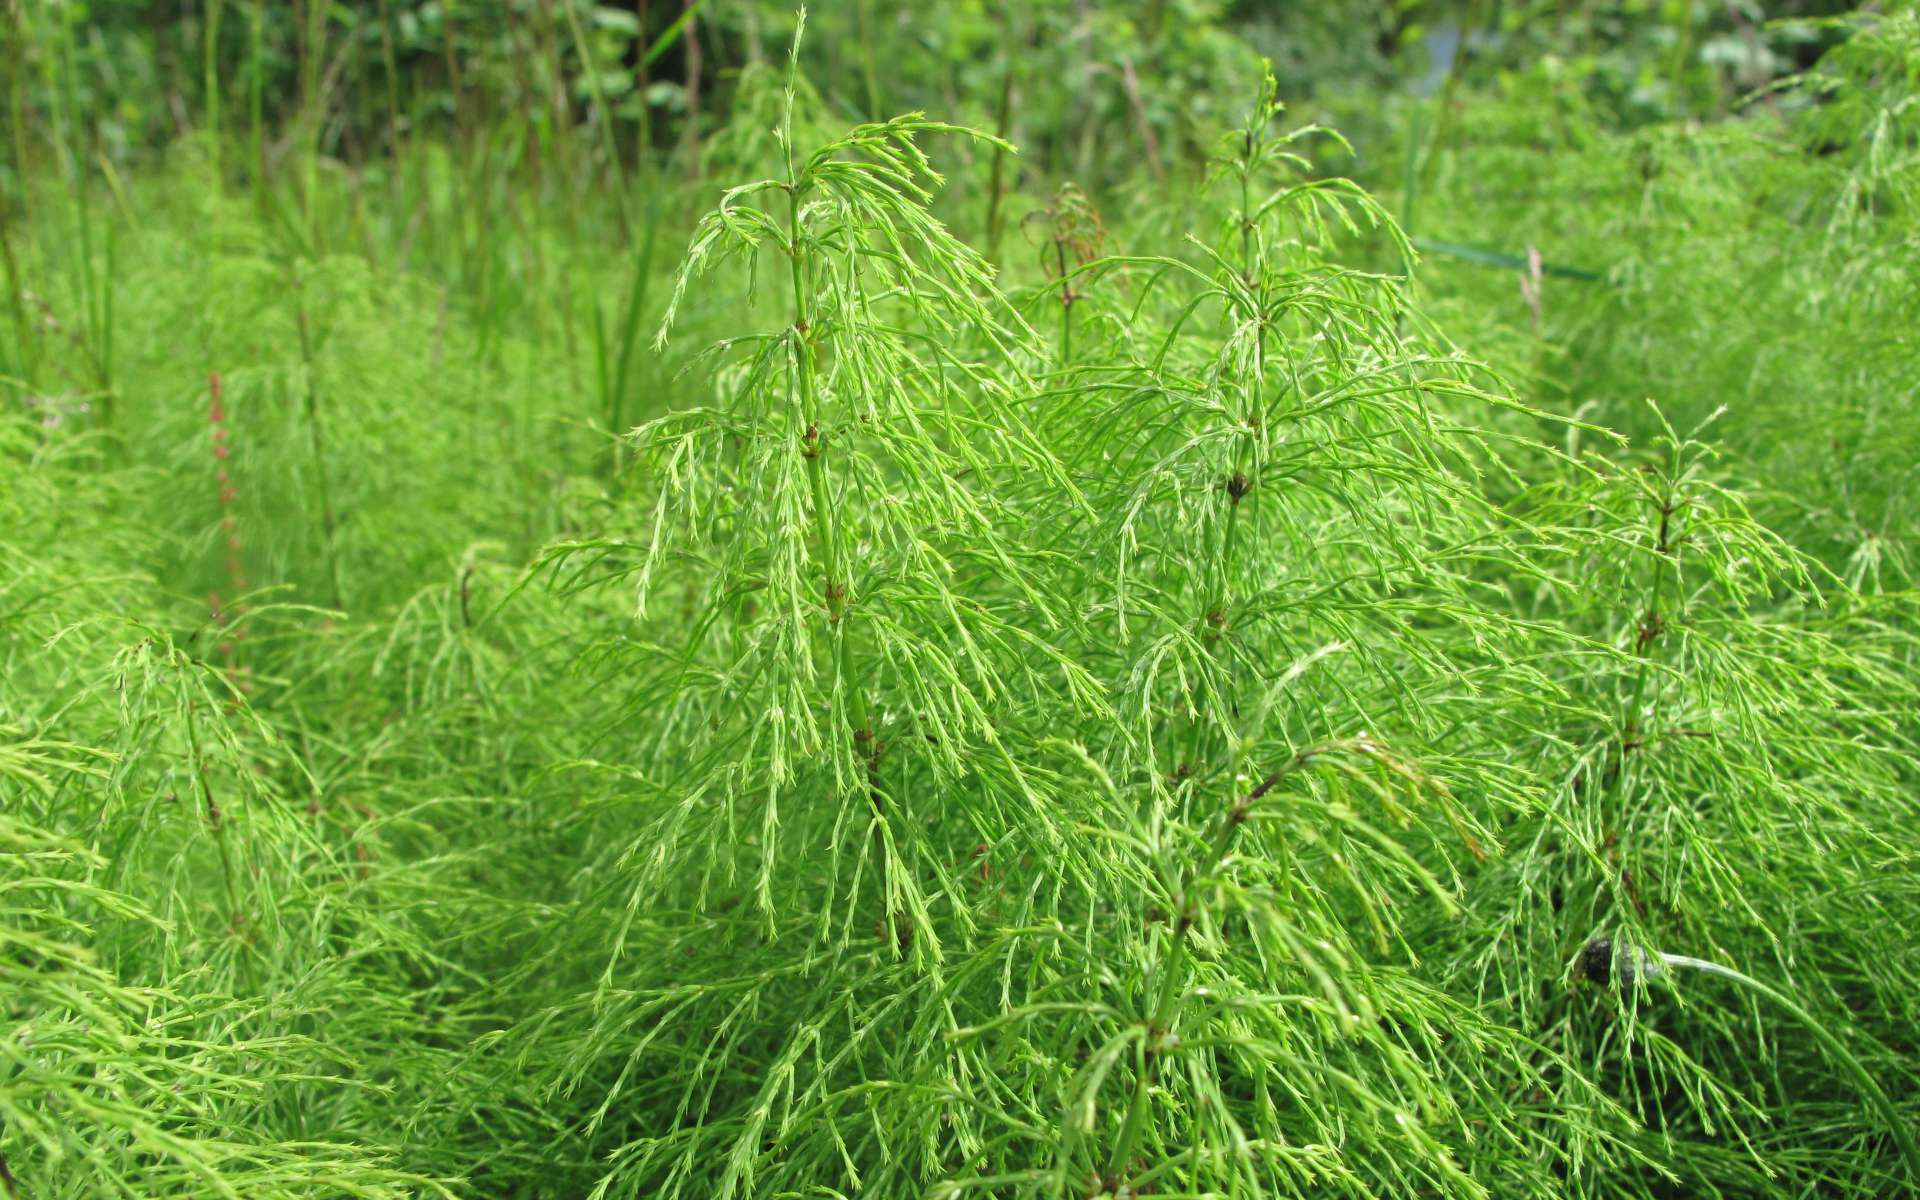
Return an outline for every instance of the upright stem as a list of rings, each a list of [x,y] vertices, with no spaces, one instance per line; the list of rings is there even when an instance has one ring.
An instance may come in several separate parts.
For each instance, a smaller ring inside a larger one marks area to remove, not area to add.
[[[685,90],[687,109],[682,138],[682,148],[690,181],[697,181],[700,175],[701,111],[701,94],[704,59],[699,22],[693,14],[701,0],[683,0],[683,19],[686,23],[682,37],[685,59]],[[639,151],[643,171],[650,147],[643,143]]]
[[[314,356],[303,282],[296,275],[297,325],[303,370],[305,413],[316,479],[316,492],[321,514],[324,556],[328,567],[332,603],[335,608],[344,608],[336,541],[336,521],[327,466],[326,440],[323,414],[315,378]]]
[[[24,285],[12,241],[12,220],[5,194],[0,192],[0,268],[4,268],[6,286],[10,302],[15,344],[19,360],[17,368],[22,386],[31,385],[37,376],[37,332],[28,317],[23,299]]]
[[[869,11],[868,0],[856,0],[856,13],[862,52],[862,62],[869,119],[875,121],[882,119],[880,90],[878,80],[877,64]]]
[[[564,12],[589,85],[589,94],[594,104],[601,131],[604,152],[607,158],[607,168],[613,183],[618,217],[623,237],[631,241],[630,216],[625,177],[618,155],[611,112],[601,88],[591,46],[580,23],[574,0],[564,0]],[[641,152],[644,159],[646,149],[643,143]]]
[[[27,68],[26,47],[29,43],[24,5],[0,4],[6,11],[8,19],[7,43],[8,100],[10,131],[13,148],[13,168],[22,183],[23,197],[25,192],[24,183],[29,170],[26,130],[25,101],[25,75]]]
[[[1054,240],[1057,258],[1057,267],[1062,281],[1061,308],[1060,357],[1062,366],[1070,366],[1072,362],[1072,311],[1077,298],[1068,269],[1065,253],[1066,245],[1064,237],[1056,233]]]
[[[454,23],[454,5],[444,3],[441,14],[442,52],[443,60],[453,101],[456,141],[467,132],[467,107],[462,81],[456,44],[456,33]]]
[[[394,178],[398,177],[397,166],[402,157],[401,148],[398,73],[389,0],[379,0],[378,11],[384,78],[387,97],[389,128],[389,152],[395,167],[389,174]]]
[[[197,731],[197,723],[193,715],[192,700],[188,700],[185,720],[193,775],[201,793],[206,818],[213,831],[221,867],[224,892],[227,900],[229,933],[240,939],[241,949],[238,958],[244,981],[250,990],[254,988],[253,966],[243,930],[246,923],[246,914],[241,904],[227,832],[227,820],[219,806],[212,790]]]
[[[1108,1166],[1110,1174],[1123,1173],[1145,1126],[1155,1059],[1176,1013],[1187,965],[1190,933],[1195,917],[1191,892],[1202,874],[1224,859],[1253,805],[1274,787],[1321,752],[1316,748],[1301,752],[1220,814],[1209,842],[1208,855],[1200,864],[1187,866],[1175,895],[1178,909],[1166,956],[1160,964],[1155,1003],[1138,1053],[1134,1096]],[[1257,140],[1250,129],[1243,147],[1240,220],[1242,277],[1254,304],[1255,342],[1235,442],[1233,473],[1222,483],[1227,505],[1219,552],[1212,563],[1205,618],[1211,637],[1225,637],[1240,507],[1251,486],[1249,472],[1256,472],[1264,363],[1265,317],[1260,298],[1262,264],[1256,260],[1251,183]],[[1205,716],[1197,713],[1189,728],[1188,762],[1197,768],[1207,744],[1210,728]]]
[[[25,47],[28,42],[24,11],[12,5],[0,5],[6,9],[9,27],[7,34],[7,68],[10,127],[14,153],[13,170],[23,216],[28,212],[30,197],[27,181],[29,170],[26,145],[24,100]],[[13,245],[11,210],[5,193],[0,193],[0,267],[4,267],[15,340],[19,361],[16,369],[23,384],[32,385],[37,374],[37,332],[27,315],[23,294],[25,285]]]
[[[834,687],[846,690],[856,749],[867,767],[869,800],[876,820],[875,835],[883,892],[887,873],[886,829],[887,805],[877,774],[882,746],[873,725],[867,695],[855,672],[847,617],[850,583],[843,569],[841,531],[829,498],[823,455],[824,451],[805,267],[805,243],[800,220],[800,189],[789,161],[789,258],[796,321],[792,334],[801,415],[806,424],[799,451],[807,461],[814,520],[815,541],[824,578],[823,597],[833,643]],[[888,919],[896,940],[901,936],[902,915],[889,913]]]
[[[1184,868],[1173,896],[1176,907],[1167,954],[1148,990],[1156,996],[1137,1058],[1134,1095],[1108,1164],[1109,1173],[1117,1176],[1124,1172],[1145,1129],[1154,1066],[1178,1010],[1190,950],[1191,932],[1196,920],[1194,892],[1203,877],[1225,860],[1254,805],[1275,787],[1334,747],[1318,744],[1298,753],[1221,813],[1208,840],[1206,857]]]
[[[1654,644],[1665,632],[1665,619],[1661,610],[1669,568],[1675,553],[1673,518],[1679,506],[1673,489],[1680,470],[1680,448],[1677,443],[1672,448],[1667,476],[1663,484],[1658,523],[1653,546],[1652,581],[1649,591],[1649,608],[1639,623],[1635,647],[1637,662],[1632,696],[1625,714],[1618,749],[1620,760],[1614,779],[1616,783],[1624,776],[1625,756],[1645,740],[1649,723],[1643,720],[1643,708],[1652,673]]]
[[[267,144],[264,116],[264,0],[256,0],[251,9],[250,30],[249,112],[253,143],[253,168],[256,203],[263,217],[268,212]]]
[[[301,184],[303,214],[310,251],[317,255],[322,252],[317,192],[319,188],[318,145],[324,122],[318,110],[327,5],[321,0],[296,0],[295,11],[299,26],[300,120],[302,149]]]
[[[1415,237],[1417,212],[1420,188],[1420,171],[1425,105],[1423,101],[1416,100],[1412,104],[1408,125],[1406,151],[1403,167],[1402,199],[1398,222],[1408,239]]]
[[[115,400],[111,381],[98,340],[103,334],[101,285],[95,280],[93,254],[93,226],[85,167],[85,150],[81,133],[76,127],[80,110],[75,83],[76,67],[72,23],[63,12],[56,19],[60,21],[61,82],[55,107],[58,146],[72,190],[79,259],[79,278],[84,326],[83,350],[94,367],[100,398],[101,415],[109,430],[115,425]]]
[[[620,335],[621,339],[613,370],[606,382],[609,429],[614,438],[611,463],[613,483],[616,489],[620,486],[622,459],[622,434],[626,426],[626,392],[633,356],[639,343],[638,332],[647,302],[653,259],[661,217],[661,201],[659,191],[649,187],[646,223],[639,252],[635,257]]]
[[[1252,361],[1243,392],[1243,407],[1235,434],[1233,471],[1222,483],[1226,504],[1219,553],[1211,565],[1213,578],[1209,587],[1204,617],[1209,637],[1225,637],[1229,628],[1228,610],[1232,600],[1231,582],[1240,510],[1257,477],[1264,374],[1265,317],[1262,295],[1263,263],[1256,261],[1257,242],[1254,236],[1251,178],[1256,141],[1250,132],[1245,145],[1241,173],[1240,241],[1243,279],[1255,309],[1250,315],[1255,324]],[[1205,719],[1197,716],[1189,730],[1188,762],[1197,770],[1207,748],[1209,726]]]
[[[1003,200],[1005,191],[1005,163],[1008,153],[1008,131],[1014,71],[1012,58],[1009,56],[1004,72],[996,120],[995,134],[998,141],[994,148],[989,189],[989,202],[985,221],[988,256],[997,263],[1001,233]]]
[[[551,83],[547,93],[550,132],[543,137],[542,145],[550,150],[563,189],[580,188],[572,113],[563,82],[566,77],[557,20],[553,10],[555,0],[542,0],[537,9],[539,38],[545,54]],[[574,204],[561,202],[557,207],[562,230],[561,253],[571,262],[582,243],[578,233],[579,215]],[[569,363],[575,362],[577,343],[576,326],[578,305],[563,302],[559,308],[563,340]],[[644,123],[646,107],[641,106],[643,122],[640,143],[644,147],[648,141]],[[644,28],[646,13],[643,3],[640,16]],[[562,270],[575,273],[570,265],[563,265]],[[537,248],[541,239],[533,239]],[[646,87],[642,79],[642,95]]]
[[[224,0],[207,0],[203,35],[203,80],[211,172],[217,190],[223,185],[221,141],[221,100],[218,67],[220,21],[224,7]]]

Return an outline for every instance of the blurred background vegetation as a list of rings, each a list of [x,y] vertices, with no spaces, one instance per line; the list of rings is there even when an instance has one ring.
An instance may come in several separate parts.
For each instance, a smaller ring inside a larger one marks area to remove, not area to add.
[[[645,344],[681,234],[718,184],[769,171],[783,55],[796,11],[778,0],[500,0],[4,2],[7,141],[0,195],[11,303],[0,363],[17,404],[166,413],[120,392],[193,387],[179,363],[133,362],[153,341],[115,335],[108,276],[151,255],[117,255],[114,238],[175,238],[173,270],[142,282],[174,337],[204,336],[199,356],[246,337],[238,387],[291,387],[289,366],[326,368],[354,339],[412,337],[430,343],[424,384],[497,405],[462,434],[475,503],[527,547],[561,527],[577,479],[673,369]],[[1069,182],[1091,198],[1112,251],[1191,225],[1193,184],[1269,59],[1293,119],[1338,127],[1355,154],[1324,166],[1380,194],[1426,255],[1419,282],[1452,334],[1573,412],[1603,402],[1631,429],[1639,396],[1660,394],[1684,418],[1713,409],[1756,354],[1830,388],[1874,351],[1856,321],[1812,319],[1804,306],[1830,290],[1789,284],[1794,268],[1822,273],[1840,234],[1901,242],[1904,226],[1847,222],[1837,193],[1857,187],[1857,205],[1894,203],[1910,183],[1914,119],[1902,73],[1863,48],[1852,74],[1838,55],[1813,85],[1794,86],[1864,20],[1832,0],[1630,0],[1614,3],[1142,0],[1138,3],[838,0],[811,13],[804,117],[818,131],[915,109],[1005,136],[1019,153],[956,140],[932,151],[949,178],[938,211],[1014,282],[1047,274],[1046,199]],[[1906,552],[1877,533],[1883,512],[1816,503],[1830,559],[1866,571]],[[1776,308],[1745,337],[1700,323],[1733,296]],[[1779,405],[1761,406],[1729,435],[1780,459]],[[1858,279],[1851,300],[1891,320],[1909,303],[1891,279]],[[1774,462],[1764,476],[1784,486],[1829,464],[1817,456]],[[261,314],[244,332],[201,316],[231,300]],[[1518,285],[1531,251],[1542,257],[1546,299],[1528,300]],[[175,438],[123,437],[136,455],[165,463]],[[1860,423],[1839,422],[1838,450],[1872,449]],[[1828,205],[1818,243],[1785,232]],[[1906,11],[1896,5],[1876,37],[1896,47]],[[339,437],[382,427],[347,413]],[[422,294],[419,304],[382,300],[391,285]],[[355,392],[349,362],[325,389]],[[311,569],[313,555],[293,547],[287,570]],[[245,503],[294,505],[253,490]],[[384,529],[369,544],[408,546]]]
[[[1833,0],[1630,0],[1624,3],[1340,1],[1318,4],[1186,0],[911,3],[843,0],[813,11],[808,73],[835,114],[874,119],[913,109],[1008,133],[1023,149],[1022,171],[1041,181],[1070,176],[1087,187],[1131,179],[1141,163],[1156,177],[1200,164],[1266,57],[1288,102],[1381,106],[1441,90],[1542,87],[1569,94],[1608,129],[1723,117],[1758,89],[1811,65],[1839,36],[1819,21],[1851,9]],[[8,0],[7,90],[16,118],[46,129],[58,126],[117,165],[147,161],[185,133],[263,124],[274,132],[265,163],[234,164],[234,179],[286,158],[295,129],[301,144],[356,172],[413,140],[496,141],[494,170],[584,170],[675,159],[697,172],[706,142],[726,127],[755,71],[783,54],[795,8],[768,0],[638,0],[617,6],[574,0],[283,2],[240,0],[39,3]],[[31,139],[14,147],[18,162],[50,148]]]

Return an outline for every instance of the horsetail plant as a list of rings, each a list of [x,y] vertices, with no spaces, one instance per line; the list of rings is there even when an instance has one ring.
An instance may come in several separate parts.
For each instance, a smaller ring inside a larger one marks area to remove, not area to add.
[[[675,536],[669,517],[691,526],[725,591],[713,599],[738,608],[732,660],[719,675],[730,694],[762,686],[765,706],[742,750],[766,753],[764,831],[770,842],[799,757],[824,754],[835,784],[869,803],[889,924],[903,944],[928,915],[910,873],[888,862],[909,818],[893,813],[883,770],[889,744],[917,737],[944,771],[961,771],[961,739],[993,736],[983,701],[1005,691],[993,652],[1040,647],[1026,628],[1060,621],[1003,535],[993,487],[1006,471],[1039,471],[1072,497],[1064,475],[1009,411],[1007,363],[1017,368],[1031,334],[992,289],[990,267],[927,214],[928,185],[940,181],[914,139],[929,132],[983,136],[913,115],[859,127],[803,158],[791,140],[792,82],[783,130],[786,176],[730,189],[698,227],[661,329],[661,345],[691,282],[734,255],[753,263],[768,248],[786,260],[790,320],[777,331],[728,339],[715,354],[746,352],[717,379],[722,405],[674,413],[641,428],[634,440],[668,481],[638,576],[638,606],[645,611]],[[988,578],[1024,615],[1013,621],[959,584]],[[756,887],[767,905],[770,858]],[[784,201],[770,209],[753,206],[763,196]],[[1056,660],[1070,681],[1080,677],[1064,659]]]
[[[686,1126],[614,1143],[600,1195],[643,1186],[661,1194],[734,1195],[822,1169],[776,1150],[827,1109],[859,1101],[873,1078],[897,1078],[910,1122],[955,1120],[954,1101],[927,1091],[950,1067],[905,1053],[959,1020],[950,960],[956,946],[977,989],[985,914],[966,897],[982,857],[1073,865],[1090,853],[1071,838],[1056,752],[1032,748],[1035,714],[1106,712],[1100,685],[1049,638],[1075,615],[1046,585],[1054,561],[1022,527],[1038,516],[1018,500],[1043,491],[1063,513],[1083,509],[1073,484],[1019,415],[1035,337],[993,285],[990,267],[926,211],[937,176],[915,139],[933,133],[981,136],[912,115],[860,126],[810,153],[792,138],[797,76],[786,91],[781,176],[729,189],[697,229],[667,309],[662,341],[693,286],[744,275],[751,293],[764,258],[779,260],[778,325],[713,347],[712,402],[674,411],[635,431],[636,461],[658,486],[642,545],[611,539],[566,545],[553,564],[584,587],[630,577],[643,629],[690,628],[673,643],[645,632],[606,654],[621,669],[628,711],[653,714],[641,797],[594,816],[618,821],[590,905],[613,919],[612,949],[596,989],[538,1024],[587,1034],[605,1020],[658,1022],[710,1042],[691,1059],[659,1045],[685,1089]],[[950,1143],[930,1138],[924,1147],[872,1146],[856,1155],[859,1176],[925,1177]],[[602,1043],[584,1035],[567,1054],[567,1089],[601,1073]],[[787,966],[729,976],[747,944],[762,944]],[[667,913],[679,904],[711,924],[697,946]],[[587,1129],[619,1128],[612,1107],[631,1062]],[[847,1021],[859,1031],[829,1051],[825,1031]],[[663,960],[684,973],[678,985],[650,983]],[[802,986],[805,1002],[774,1007],[775,993]]]
[[[1646,449],[1592,462],[1526,501],[1535,518],[1555,526],[1555,547],[1541,549],[1536,603],[1579,639],[1543,649],[1542,669],[1562,682],[1558,714],[1529,719],[1542,773],[1559,778],[1543,805],[1507,832],[1513,851],[1466,892],[1469,934],[1450,970],[1521,1027],[1550,1038],[1593,1079],[1617,1081],[1616,1101],[1661,1138],[1691,1149],[1668,1160],[1678,1179],[1697,1188],[1827,1171],[1856,1176],[1876,1190],[1874,1158],[1844,1144],[1799,1148],[1805,1165],[1786,1170],[1769,1162],[1756,1135],[1746,1133],[1809,1066],[1796,1042],[1761,1027],[1758,1056],[1743,1012],[1696,1009],[1681,1023],[1632,1007],[1623,1021],[1588,1011],[1563,990],[1534,987],[1541,958],[1560,958],[1598,926],[1624,946],[1685,939],[1719,960],[1771,961],[1782,974],[1819,979],[1856,954],[1840,913],[1859,901],[1821,881],[1884,859],[1888,829],[1911,817],[1913,765],[1898,726],[1914,685],[1855,638],[1849,645],[1818,610],[1820,571],[1750,517],[1743,497],[1720,481],[1701,431],[1679,432],[1655,409],[1659,438]],[[1844,988],[1831,985],[1796,1002],[1821,1027],[1858,1005],[1873,1013],[1901,1003],[1883,993],[1895,985],[1875,966]],[[1707,1139],[1723,1129],[1741,1130],[1741,1145],[1710,1152]]]
[[[1108,363],[1042,395],[1043,427],[1102,515],[1069,535],[1085,542],[1079,584],[1100,641],[1082,647],[1120,701],[1119,723],[1097,739],[1121,788],[1115,864],[1138,903],[1089,909],[1087,939],[1106,945],[1099,970],[1052,969],[1015,1010],[1033,1041],[999,1060],[1044,1062],[1044,1042],[1079,1041],[1082,1063],[1043,1087],[1062,1096],[1063,1114],[1042,1168],[954,1184],[954,1193],[1012,1183],[1038,1195],[1297,1194],[1328,1185],[1346,1194],[1474,1191],[1472,1123],[1486,1120],[1523,1145],[1540,1136],[1494,1105],[1470,1120],[1447,1096],[1501,1094],[1480,1073],[1534,1075],[1527,1050],[1419,979],[1397,912],[1424,903],[1451,912],[1455,870],[1491,852],[1485,820],[1528,799],[1493,730],[1469,733],[1460,687],[1532,687],[1520,632],[1474,597],[1473,577],[1521,553],[1512,527],[1473,499],[1476,473],[1499,462],[1456,413],[1511,407],[1478,387],[1472,365],[1402,332],[1403,280],[1341,265],[1339,239],[1377,230],[1404,262],[1411,253],[1383,210],[1351,181],[1318,176],[1299,148],[1319,130],[1271,133],[1279,108],[1270,76],[1214,174],[1234,184],[1216,243],[1193,243],[1184,257],[1113,257],[1086,268],[1136,286],[1109,345],[1078,354]],[[1474,646],[1440,648],[1431,633],[1472,628]],[[1588,1149],[1610,1157],[1603,1126]],[[1471,1059],[1442,1047],[1473,1044]]]

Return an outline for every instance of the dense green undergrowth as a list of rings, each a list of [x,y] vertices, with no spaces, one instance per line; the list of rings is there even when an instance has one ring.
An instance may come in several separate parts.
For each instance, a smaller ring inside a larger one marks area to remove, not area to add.
[[[217,111],[148,162],[83,152],[73,27],[32,23],[35,92],[15,66],[0,378],[0,1192],[19,1197],[1256,1196],[1896,1196],[1920,1187],[1920,867],[1913,519],[1916,20],[1905,8],[1837,23],[1821,63],[1708,123],[1617,121],[1554,60],[1355,112],[1360,147],[1285,108],[1276,82],[1173,116],[1166,96],[1080,115],[1166,136],[1134,181],[1023,177],[1004,138],[918,114],[862,120],[806,82],[812,31],[730,80],[730,118],[658,156],[614,154],[612,83],[581,81],[578,128],[502,113],[478,141],[434,134],[420,93],[383,154],[327,154],[320,63],[277,134],[259,101],[270,24],[253,8],[254,54]],[[1048,164],[1088,169],[1111,155],[1061,136]],[[455,116],[506,83],[454,76]],[[1208,24],[1205,62],[1246,57]],[[576,10],[541,8],[557,46]]]

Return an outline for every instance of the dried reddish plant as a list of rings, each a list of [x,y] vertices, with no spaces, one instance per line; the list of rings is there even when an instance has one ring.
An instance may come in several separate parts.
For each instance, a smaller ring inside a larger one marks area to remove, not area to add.
[[[241,622],[246,610],[243,597],[250,587],[242,561],[243,547],[235,505],[238,495],[228,468],[231,460],[230,429],[224,404],[222,377],[217,371],[209,374],[209,420],[221,518],[220,525],[224,552],[223,563],[231,604],[224,602],[219,591],[209,593],[210,618],[219,635],[218,648],[226,677],[241,693],[251,693],[252,685],[247,667],[240,661],[239,650],[247,632]]]

